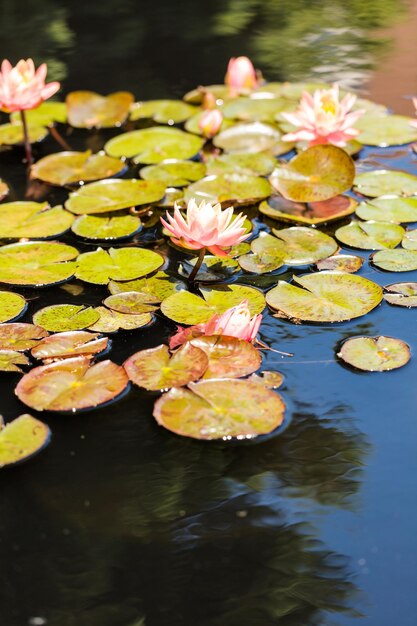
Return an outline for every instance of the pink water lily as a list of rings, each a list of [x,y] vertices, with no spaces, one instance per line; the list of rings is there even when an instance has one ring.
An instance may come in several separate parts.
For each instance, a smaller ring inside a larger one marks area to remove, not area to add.
[[[223,116],[220,110],[216,109],[212,109],[210,110],[205,110],[202,114],[198,125],[200,130],[205,137],[210,138],[214,137],[219,131],[223,121]]]
[[[46,84],[45,80],[47,72],[47,65],[43,62],[35,72],[34,61],[30,58],[26,60],[20,60],[14,68],[9,61],[5,59],[1,64],[0,81],[0,108],[7,112],[22,111],[32,109],[36,107],[56,93],[60,87],[60,82],[53,82]]]
[[[364,110],[351,111],[356,101],[356,96],[348,93],[340,102],[338,85],[334,85],[331,89],[316,90],[313,95],[307,92],[302,93],[300,105],[294,113],[282,112],[283,117],[298,129],[281,137],[285,141],[308,141],[310,146],[329,143],[339,147],[344,147],[347,143],[358,135],[360,131],[354,128],[355,123],[364,114]]]
[[[250,59],[244,55],[236,58],[232,58],[229,60],[227,72],[225,78],[225,84],[237,91],[244,90],[250,90],[256,88],[258,84],[258,80],[255,69]]]

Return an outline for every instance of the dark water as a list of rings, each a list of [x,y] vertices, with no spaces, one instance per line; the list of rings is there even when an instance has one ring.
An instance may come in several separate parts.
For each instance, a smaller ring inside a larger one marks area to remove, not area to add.
[[[178,438],[157,427],[150,414],[156,395],[133,388],[122,400],[105,408],[71,417],[43,415],[53,430],[53,444],[41,455],[27,464],[0,473],[0,626],[263,626],[352,626],[415,626],[417,611],[417,520],[416,473],[417,408],[416,312],[383,304],[364,318],[332,326],[293,325],[265,315],[260,338],[272,347],[296,354],[292,359],[265,352],[264,369],[278,369],[286,375],[282,391],[292,422],[282,436],[257,445],[205,444]],[[345,76],[368,64],[376,46],[371,37],[371,28],[387,24],[400,5],[392,0],[336,2],[266,1],[153,3],[104,1],[66,4],[52,0],[16,3],[3,0],[0,7],[2,33],[0,56],[47,58],[54,76],[63,79],[64,89],[91,88],[104,92],[129,87],[139,98],[179,95],[196,84],[221,81],[228,56],[249,53],[270,79],[300,79],[318,75],[318,68],[332,64],[342,79],[360,83],[361,76]],[[334,360],[341,340],[357,334],[396,336],[411,344],[413,360],[401,370],[383,374],[355,373]],[[159,317],[156,326],[115,336],[110,357],[119,364],[134,351],[165,341],[174,326]],[[23,321],[30,321],[32,313],[46,304],[72,302],[97,304],[105,295],[105,288],[88,287],[78,298],[57,287],[37,292]],[[387,164],[417,173],[417,161],[410,149],[365,151],[360,160],[369,166]],[[20,153],[0,154],[0,175],[12,185],[12,199],[22,199],[25,189]],[[1,374],[1,411],[8,421],[25,410],[12,391],[20,376]],[[360,273],[381,284],[416,279],[416,275],[379,272],[365,263]],[[99,149],[108,134],[75,132],[69,139],[72,146]],[[38,155],[59,148],[49,139]],[[59,191],[50,200],[59,201]]]

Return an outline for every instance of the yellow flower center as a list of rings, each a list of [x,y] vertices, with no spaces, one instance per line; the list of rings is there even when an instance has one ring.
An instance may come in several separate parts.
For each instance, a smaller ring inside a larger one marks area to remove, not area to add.
[[[322,108],[325,113],[330,113],[331,115],[335,115],[336,113],[336,103],[334,99],[330,96],[322,96],[321,100],[321,104]]]

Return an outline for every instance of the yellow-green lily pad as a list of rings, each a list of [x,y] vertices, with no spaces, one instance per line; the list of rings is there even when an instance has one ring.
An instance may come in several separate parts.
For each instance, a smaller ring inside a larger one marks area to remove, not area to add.
[[[16,243],[0,247],[0,282],[14,285],[31,286],[35,287],[51,285],[67,281],[74,275],[76,266],[73,260],[78,254],[78,250],[71,246],[56,242],[25,242]]]
[[[332,237],[313,228],[299,226],[282,229],[273,229],[274,236],[263,233],[256,239],[251,242],[251,250],[258,255],[265,254],[273,255],[278,258],[282,257],[282,264],[294,266],[311,264],[328,257],[334,254],[338,248],[336,241]]]
[[[60,206],[50,207],[46,201],[42,203],[27,201],[17,201],[0,204],[0,238],[10,239],[29,238],[45,239],[57,236],[67,231],[71,226],[74,220],[73,215]]]
[[[26,351],[38,345],[42,339],[48,336],[48,332],[39,326],[26,323],[8,323],[0,325],[0,350]]]
[[[27,304],[26,299],[22,296],[13,292],[4,291],[0,291],[0,323],[6,322],[17,319],[23,315],[27,308]],[[0,338],[1,336],[1,326],[0,328]]]
[[[228,128],[221,132],[213,138],[214,145],[222,149],[226,152],[243,152],[255,154],[263,152],[276,156],[279,156],[288,152],[294,147],[294,144],[282,141],[282,134],[277,126],[260,122],[247,123],[237,124]]]
[[[108,240],[116,240],[130,237],[139,232],[142,227],[142,223],[139,217],[131,215],[112,216],[100,215],[82,215],[77,217],[72,225],[71,230],[77,235],[86,239],[103,241]]]
[[[268,98],[240,97],[224,104],[221,110],[225,118],[246,122],[269,122],[273,123],[278,112],[288,108],[288,103],[285,99],[273,98]]]
[[[326,270],[349,273],[354,273],[360,270],[365,260],[364,258],[356,255],[338,254],[321,260],[316,263],[316,268],[320,271]]]
[[[184,100],[189,103],[198,105],[202,103],[204,98],[207,93],[213,94],[218,101],[217,104],[222,104],[222,101],[231,98],[231,93],[230,89],[227,85],[223,84],[213,84],[215,85],[201,86],[188,92],[184,96]]]
[[[411,230],[407,230],[404,235],[402,242],[402,246],[404,249],[411,250],[417,250],[417,229],[413,229]]]
[[[115,280],[126,281],[145,276],[159,269],[164,263],[164,258],[163,256],[149,249],[131,247],[125,248],[111,248],[107,251],[99,247],[97,250],[79,255],[77,262],[76,278],[87,282],[97,284],[107,284],[111,280]]]
[[[284,265],[282,251],[278,249],[276,253],[266,250],[259,253],[244,254],[238,257],[238,263],[241,268],[247,272],[258,274],[262,274],[277,270]]]
[[[271,154],[263,153],[256,154],[252,153],[245,153],[235,152],[230,154],[223,154],[210,159],[207,164],[208,175],[215,175],[232,172],[244,175],[266,176],[272,172],[276,164],[276,160]]]
[[[253,373],[260,367],[262,359],[261,354],[250,342],[232,336],[220,335],[221,336],[203,336],[192,339],[190,343],[205,352],[208,358],[208,364],[203,376],[204,379],[222,378],[239,378]]]
[[[87,356],[91,357],[104,351],[108,348],[109,340],[107,337],[103,337],[98,333],[78,330],[76,331],[61,332],[44,338],[33,347],[31,351],[31,355],[38,360],[48,361],[65,358],[71,358],[77,356]]]
[[[40,126],[45,127],[53,125],[56,123],[66,123],[67,119],[67,108],[66,103],[51,101],[41,102],[39,106],[33,109],[25,111],[27,123],[32,126]],[[10,121],[13,123],[19,123],[21,119],[20,112],[13,112],[10,116]]]
[[[410,360],[411,356],[409,346],[402,340],[390,337],[380,336],[375,337],[354,337],[349,339],[344,342],[338,355],[343,361],[358,369],[370,372],[379,372],[388,371],[402,367]]]
[[[281,221],[286,221],[314,225],[332,222],[343,218],[353,213],[358,203],[352,197],[343,195],[338,195],[326,200],[321,201],[304,203],[291,201],[278,194],[273,194],[269,199],[262,202],[259,206],[259,211],[267,217]]]
[[[354,221],[347,225],[341,227],[335,231],[336,238],[343,244],[355,248],[371,250],[379,250],[387,248],[395,248],[401,241],[404,235],[405,231],[400,225],[389,222],[375,221],[362,222]]]
[[[159,303],[158,299],[146,293],[135,291],[126,291],[108,296],[102,303],[108,308],[121,313],[130,314],[136,314],[151,313],[160,308],[154,304]]]
[[[261,200],[270,195],[271,191],[271,187],[269,183],[266,179],[261,177],[230,173],[208,176],[190,185],[185,191],[184,198],[186,202],[194,198],[198,201],[204,200],[209,202],[218,203],[252,204]]]
[[[111,294],[121,293],[127,291],[136,291],[149,294],[155,297],[158,301],[162,301],[172,294],[188,289],[186,284],[172,276],[170,276],[162,271],[160,271],[152,276],[124,282],[110,281],[108,287]]]
[[[66,98],[66,102],[68,113],[68,123],[72,126],[78,128],[102,128],[119,127],[125,122],[129,114],[130,107],[134,100],[133,94],[129,92],[116,92],[106,96],[101,95],[91,91],[75,91],[69,93]]]
[[[417,140],[417,129],[410,124],[413,119],[405,116],[397,115],[386,115],[370,112],[364,115],[355,122],[355,128],[361,131],[357,138],[360,143],[367,145],[383,147],[406,144]]]
[[[149,118],[154,120],[157,124],[167,124],[171,125],[181,123],[185,121],[195,114],[198,108],[179,100],[151,100],[147,101],[137,102],[133,103],[130,109],[130,121]]]
[[[119,159],[113,158],[103,154],[92,154],[90,150],[83,152],[68,151],[51,154],[44,157],[32,165],[30,172],[32,178],[35,178],[56,186],[62,186],[98,180],[115,176],[122,173],[126,168],[125,163]]]
[[[16,122],[12,124],[11,123],[0,125],[0,145],[6,145],[10,146],[24,143],[24,134],[22,122]],[[28,125],[28,131],[30,142],[31,144],[39,142],[46,138],[49,132],[48,129],[42,126],[36,126]]]
[[[2,349],[0,351],[0,372],[16,372],[21,373],[22,371],[19,365],[29,365],[29,361],[27,357],[19,351]]]
[[[38,453],[49,444],[51,437],[51,431],[47,425],[28,414],[24,414],[5,425],[0,415],[0,467],[3,467],[26,461]]]
[[[65,332],[85,329],[93,325],[100,317],[98,312],[92,307],[87,307],[83,305],[62,304],[48,306],[41,309],[36,312],[33,317],[33,323],[41,327],[50,332]]]
[[[98,306],[95,310],[99,315],[99,319],[88,329],[95,332],[114,333],[121,329],[124,330],[133,330],[150,325],[154,319],[150,313],[136,314],[126,314],[115,311],[103,306]]]
[[[390,195],[376,198],[368,202],[364,202],[360,203],[356,210],[356,215],[363,220],[369,220],[398,223],[402,223],[417,222],[417,198],[409,197],[406,198],[397,196]]]
[[[369,197],[376,197],[388,195],[407,196],[411,196],[417,194],[417,176],[398,170],[390,170],[381,169],[364,172],[359,174],[355,177],[354,186],[355,191]]]
[[[384,287],[384,299],[390,304],[403,307],[412,308],[417,306],[417,283],[413,282],[405,282],[401,283],[395,283]]]
[[[157,180],[162,182],[168,187],[183,187],[204,177],[206,172],[206,164],[193,161],[184,161],[172,159],[156,165],[150,165],[145,167],[140,170],[140,176],[146,180]]]
[[[417,250],[410,250],[400,249],[390,250],[381,250],[373,254],[370,258],[374,266],[389,272],[405,272],[417,270]]]

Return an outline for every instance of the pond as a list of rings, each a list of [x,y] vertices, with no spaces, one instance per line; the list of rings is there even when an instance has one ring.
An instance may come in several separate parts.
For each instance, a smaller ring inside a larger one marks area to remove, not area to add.
[[[246,442],[202,442],[175,435],[158,426],[151,415],[158,393],[133,386],[114,403],[73,416],[29,411],[51,426],[52,442],[36,459],[1,471],[0,562],[2,625],[7,626],[341,626],[414,626],[417,612],[416,472],[417,406],[416,310],[382,303],[364,316],[332,324],[294,323],[265,308],[259,338],[273,350],[263,350],[262,369],[282,372],[285,379],[279,391],[287,406],[286,427],[270,437]],[[48,79],[62,81],[61,99],[72,90],[88,89],[107,94],[119,90],[131,90],[137,99],[179,98],[198,85],[222,83],[229,57],[247,53],[269,81],[339,81],[345,89],[370,88],[365,95],[412,117],[414,111],[409,97],[417,93],[411,58],[392,83],[386,81],[386,68],[400,62],[403,40],[417,34],[417,9],[395,0],[312,2],[250,0],[204,3],[90,1],[75,8],[61,0],[21,1],[3,0],[0,10],[2,29],[1,58],[33,57],[48,64]],[[411,347],[411,359],[404,368],[382,373],[352,369],[336,357],[343,341],[354,336],[398,337]],[[61,285],[39,289],[15,288],[28,299],[28,310],[19,321],[30,322],[35,311],[56,303],[99,306],[108,293],[105,286],[73,280]],[[0,176],[10,187],[9,201],[46,198],[52,207],[69,197],[65,189],[27,182],[21,148],[0,152]],[[106,357],[120,365],[134,352],[168,342],[177,325],[158,312],[153,325],[111,335],[111,349]],[[417,174],[417,156],[409,144],[391,147],[364,147],[356,160],[357,171],[386,168]],[[100,150],[121,129],[87,130],[60,127],[60,131],[73,150]],[[366,260],[357,274],[382,286],[416,279],[416,272],[385,272],[369,263],[370,250],[341,246],[341,254],[357,254]],[[28,410],[13,393],[21,374],[1,372],[1,413],[7,422]],[[241,272],[237,282],[266,289],[315,267],[303,266],[261,275]],[[164,244],[155,227],[143,230],[127,241],[145,245],[157,243],[175,270],[182,253]],[[256,233],[291,226],[265,217],[249,206]],[[98,247],[68,232],[58,239],[86,253]],[[35,148],[35,159],[63,149],[51,135]],[[332,236],[350,218],[317,228]],[[123,178],[138,175],[133,164]]]

